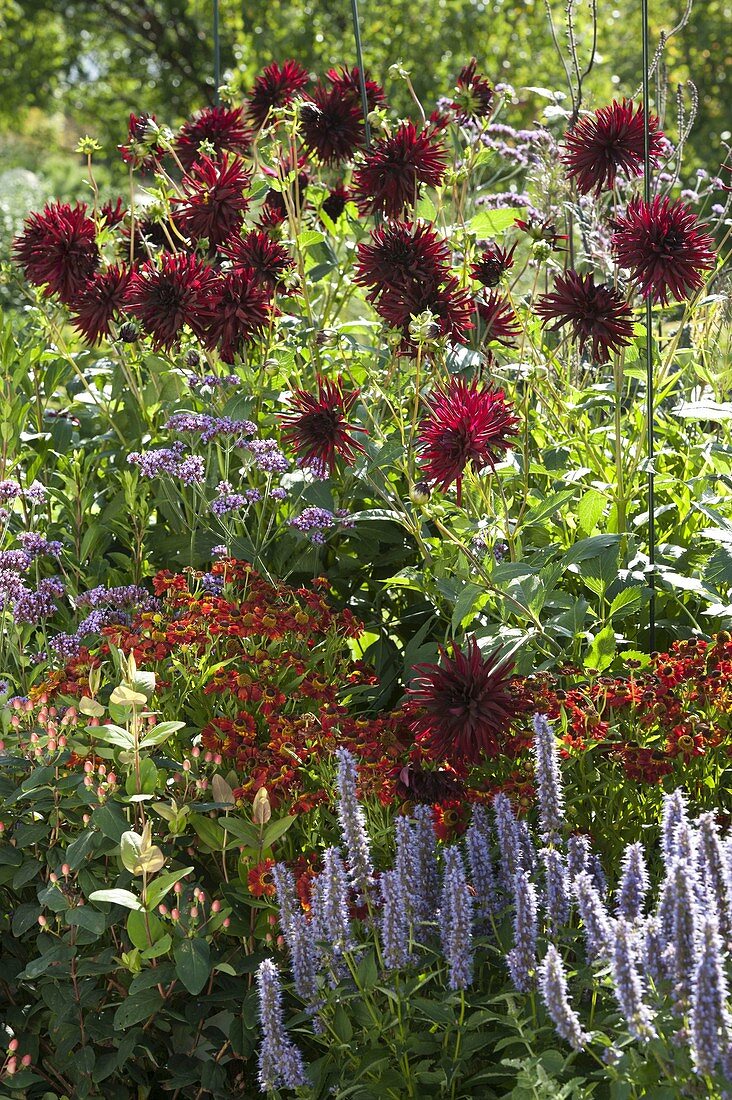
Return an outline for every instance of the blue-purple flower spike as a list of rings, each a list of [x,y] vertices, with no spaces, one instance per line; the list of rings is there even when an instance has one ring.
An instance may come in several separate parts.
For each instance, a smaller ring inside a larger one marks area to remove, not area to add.
[[[281,989],[277,967],[271,960],[265,959],[260,965],[257,973],[260,1019],[263,1039],[259,1055],[259,1083],[262,1092],[273,1091],[280,1087],[293,1089],[310,1085],[301,1053],[288,1037],[284,1025]]]
[[[686,801],[684,794],[681,789],[676,789],[672,793],[664,795],[662,819],[662,851],[665,864],[668,869],[677,853],[676,833],[680,823],[688,821]]]
[[[710,812],[700,816],[697,823],[698,843],[697,847],[700,882],[708,906],[714,911],[718,912],[720,933],[726,939],[732,938],[732,877],[714,813]]]
[[[567,860],[568,874],[573,881],[581,872],[588,870],[588,862],[591,852],[589,838],[583,834],[574,834],[568,838],[567,853]]]
[[[651,1010],[643,1000],[643,985],[637,964],[633,928],[620,916],[615,922],[615,937],[611,957],[611,973],[616,998],[631,1035],[638,1040],[645,1042],[656,1036]]]
[[[701,920],[699,936],[698,959],[695,970],[690,1018],[691,1044],[695,1070],[701,1075],[708,1075],[713,1073],[722,1055],[730,1046],[730,1017],[728,1007],[728,988],[722,958],[722,950],[717,921],[713,915],[705,915]]]
[[[534,738],[534,749],[540,831],[543,840],[547,843],[557,843],[561,837],[565,825],[564,802],[559,754],[554,732],[546,717],[536,713],[533,718]]]
[[[540,851],[539,856],[544,868],[544,879],[545,887],[543,899],[547,922],[552,933],[557,934],[566,924],[569,918],[570,909],[569,896],[569,878],[564,858],[561,852],[555,848],[545,848]]]
[[[566,1040],[574,1050],[584,1049],[589,1037],[583,1030],[578,1016],[569,1003],[566,974],[560,955],[555,946],[550,944],[539,970],[539,986],[543,1001],[560,1037]]]
[[[522,869],[522,857],[518,825],[509,797],[500,791],[493,799],[493,804],[500,861],[501,879],[507,890],[511,890],[517,873]]]
[[[405,886],[402,876],[395,870],[383,872],[379,882],[382,898],[382,909],[380,921],[383,960],[387,969],[399,969],[405,966],[409,959],[409,922],[407,916],[407,907]]]
[[[470,985],[473,976],[472,913],[473,900],[469,891],[462,857],[457,846],[444,850],[444,874],[440,915],[440,930],[443,949],[449,970],[448,982],[452,990],[464,989]]]
[[[473,809],[471,823],[466,834],[466,846],[472,883],[475,891],[475,904],[477,924],[483,929],[489,922],[497,907],[497,893],[493,869],[490,841],[490,828],[485,810],[482,806],[476,805]]]
[[[415,884],[412,897],[414,923],[418,925],[433,920],[439,904],[440,888],[433,815],[431,807],[421,804],[414,809],[413,846],[413,864],[415,876]]]
[[[535,977],[537,968],[536,945],[538,928],[536,891],[526,872],[521,871],[516,874],[514,882],[514,947],[508,952],[507,961],[513,983],[519,992],[528,992],[535,988]]]
[[[370,842],[366,827],[366,819],[357,797],[357,769],[355,757],[346,749],[340,746],[336,752],[338,763],[337,785],[339,794],[337,814],[346,849],[347,861],[352,884],[357,894],[357,900],[361,903],[369,899],[374,881]]]
[[[609,955],[614,938],[613,925],[590,874],[582,871],[573,882],[573,888],[584,927],[588,958],[591,960],[599,958],[606,959]]]
[[[649,888],[649,880],[645,860],[645,856],[642,844],[638,842],[627,846],[623,857],[621,879],[617,894],[616,905],[617,914],[633,924],[643,919],[643,908]]]
[[[317,880],[318,888],[315,894],[318,903],[314,907],[314,917],[317,923],[319,937],[328,944],[328,948],[337,956],[343,952],[350,950],[353,944],[348,907],[348,877],[338,849],[330,848],[323,855],[323,869]]]

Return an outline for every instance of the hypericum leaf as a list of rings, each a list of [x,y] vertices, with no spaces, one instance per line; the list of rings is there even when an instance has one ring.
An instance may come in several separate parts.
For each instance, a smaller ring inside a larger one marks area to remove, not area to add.
[[[147,908],[151,911],[157,908],[160,903],[172,887],[179,881],[195,869],[191,866],[178,871],[172,871],[160,876],[147,886],[146,896]]]
[[[119,888],[112,888],[95,891],[89,895],[89,900],[97,902],[105,902],[122,906],[129,909],[142,911],[143,907],[136,895],[131,892],[131,891]]]
[[[206,940],[199,938],[185,940],[178,944],[174,951],[176,974],[189,993],[193,996],[197,996],[203,989],[210,975],[210,955],[209,946]]]
[[[185,722],[175,721],[169,721],[160,723],[151,729],[140,742],[140,747],[145,748],[160,744],[173,734],[185,726]]]

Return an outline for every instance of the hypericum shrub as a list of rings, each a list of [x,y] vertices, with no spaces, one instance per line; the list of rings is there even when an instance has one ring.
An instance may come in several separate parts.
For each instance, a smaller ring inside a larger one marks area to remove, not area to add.
[[[690,821],[681,789],[665,796],[660,851],[647,853],[641,843],[629,844],[611,889],[586,837],[571,833],[565,816],[558,741],[545,717],[536,714],[533,723],[539,809],[538,827],[529,829],[515,817],[505,796],[495,796],[492,816],[477,806],[463,844],[436,848],[430,817],[421,811],[396,819],[394,867],[378,871],[356,792],[357,760],[346,750],[338,750],[339,819],[343,846],[326,851],[322,871],[314,878],[308,912],[298,904],[291,874],[283,865],[275,868],[281,929],[288,956],[286,988],[297,1008],[291,1023],[286,1025],[281,964],[266,959],[257,972],[261,1029],[259,1073],[262,1092],[304,1088],[302,1095],[408,1096],[463,1097],[507,1095],[514,1085],[542,1086],[542,1096],[651,1095],[721,1097],[732,1082],[732,1047],[729,938],[732,907],[728,840],[722,839],[712,812]],[[568,1050],[556,1050],[557,1035]]]

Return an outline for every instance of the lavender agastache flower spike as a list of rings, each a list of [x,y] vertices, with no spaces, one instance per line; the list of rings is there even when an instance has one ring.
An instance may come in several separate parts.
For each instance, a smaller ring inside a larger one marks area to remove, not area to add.
[[[282,994],[277,967],[271,960],[266,959],[260,965],[257,973],[260,1019],[263,1039],[259,1055],[259,1083],[262,1092],[273,1091],[280,1087],[295,1089],[309,1084],[302,1055],[285,1032],[282,1003]]]
[[[554,732],[546,717],[536,713],[533,718],[535,767],[536,773],[540,833],[545,843],[557,843],[561,837],[565,824],[563,789],[558,749]]]
[[[662,849],[664,861],[667,869],[676,855],[676,834],[679,824],[688,821],[686,801],[684,794],[681,789],[676,789],[672,793],[664,795],[662,818]]]
[[[663,891],[660,915],[663,922],[663,931],[669,934],[668,953],[677,997],[686,1002],[691,995],[697,932],[700,921],[697,881],[692,868],[684,861],[677,859],[672,865]]]
[[[611,956],[611,973],[616,998],[631,1035],[638,1040],[645,1042],[656,1036],[651,1010],[645,1003],[643,999],[644,990],[635,955],[634,933],[629,923],[620,917],[616,919],[614,941]]]
[[[644,850],[642,844],[638,842],[627,846],[623,857],[621,879],[616,898],[616,909],[617,915],[632,923],[641,921],[643,917],[643,908],[649,888],[649,880],[645,860]]]
[[[702,887],[708,904],[712,910],[718,912],[720,933],[728,941],[732,936],[732,878],[714,813],[710,812],[700,816],[697,823],[699,873]]]
[[[554,848],[545,848],[540,850],[539,857],[543,865],[545,886],[544,897],[544,907],[549,927],[553,934],[557,934],[568,921],[570,912],[569,897],[569,879],[564,859],[561,852]]]
[[[493,805],[501,864],[501,877],[505,887],[511,890],[516,875],[522,868],[522,856],[518,826],[510,800],[503,792],[499,792],[493,799]]]
[[[426,907],[424,896],[424,884],[422,880],[415,841],[415,829],[407,816],[399,816],[395,823],[396,848],[394,866],[394,871],[401,886],[405,917],[408,924],[416,924],[419,915]]]
[[[423,804],[414,808],[413,849],[413,860],[416,882],[413,894],[414,913],[413,918],[416,925],[434,920],[440,897],[440,887],[432,808]]]
[[[584,927],[588,959],[608,958],[612,945],[614,936],[612,923],[590,874],[582,871],[573,882],[573,888]]]
[[[519,992],[530,992],[535,986],[535,974],[537,969],[536,946],[538,928],[536,891],[525,871],[519,871],[514,878],[514,947],[508,952],[507,961],[513,983]]]
[[[440,929],[443,951],[449,967],[448,984],[452,990],[464,989],[471,984],[473,973],[473,950],[471,929],[473,900],[469,891],[462,857],[457,846],[446,850],[444,856],[444,873],[440,914]]]
[[[353,941],[348,910],[348,877],[338,849],[330,848],[325,851],[323,859],[323,869],[319,877],[315,896],[318,902],[314,915],[317,925],[319,937],[327,943],[329,949],[337,956],[352,948]]]
[[[713,1073],[722,1055],[730,1047],[730,1017],[728,1007],[729,994],[722,956],[722,950],[717,921],[713,915],[707,914],[701,918],[697,959],[694,975],[690,1020],[691,1046],[695,1069],[700,1075],[708,1075]]]
[[[315,944],[314,924],[301,912],[293,872],[283,864],[276,864],[272,872],[280,911],[279,920],[281,930],[289,951],[294,984],[297,993],[310,1008],[315,1008],[317,997],[317,978],[319,954]]]
[[[537,854],[533,839],[529,827],[525,821],[516,821],[517,825],[521,865],[524,870],[531,873],[537,868]]]
[[[471,823],[466,834],[466,845],[471,878],[475,893],[475,908],[478,925],[483,928],[488,924],[497,907],[497,895],[490,843],[490,828],[485,810],[481,805],[474,805]]]
[[[645,922],[642,928],[640,947],[642,971],[656,988],[668,977],[665,953],[665,947],[664,938],[660,929],[660,923],[657,917],[649,917]]]
[[[358,904],[368,901],[374,882],[370,843],[366,828],[366,819],[357,797],[357,769],[355,757],[346,749],[340,746],[336,752],[338,762],[337,783],[339,796],[337,808],[337,814],[345,846],[351,882],[357,894]]]
[[[409,959],[409,922],[407,916],[407,903],[408,891],[405,887],[405,881],[398,871],[393,870],[382,873],[379,883],[383,902],[380,923],[383,961],[387,969],[399,969],[405,966]]]
[[[295,916],[300,908],[297,898],[297,890],[294,875],[290,869],[283,863],[276,863],[272,870],[272,875],[279,907],[279,920],[282,933],[289,947],[289,939]]]
[[[578,1016],[569,1003],[566,974],[562,960],[555,946],[550,944],[539,970],[539,986],[544,1003],[560,1037],[566,1040],[573,1049],[578,1051],[585,1047],[589,1037],[583,1030]]]
[[[567,853],[567,864],[569,877],[573,880],[582,872],[588,869],[588,861],[591,853],[589,838],[583,834],[574,834],[568,838]]]

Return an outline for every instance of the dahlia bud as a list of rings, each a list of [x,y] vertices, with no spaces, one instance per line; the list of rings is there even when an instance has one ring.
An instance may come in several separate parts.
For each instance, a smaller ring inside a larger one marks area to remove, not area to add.
[[[185,357],[185,362],[188,367],[197,368],[200,363],[200,355],[194,350],[189,350]]]
[[[424,480],[420,480],[413,485],[410,491],[410,500],[415,504],[421,506],[425,506],[429,501],[431,493],[429,483]]]
[[[132,343],[137,340],[139,333],[137,326],[132,322],[124,322],[119,329],[119,337],[122,342],[128,343]]]
[[[550,242],[543,240],[536,240],[532,247],[532,258],[538,262],[544,262],[551,256],[553,249]]]
[[[424,343],[430,340],[435,339],[440,335],[440,327],[437,319],[433,313],[429,310],[425,311],[412,317],[409,326],[409,335],[418,343]]]

